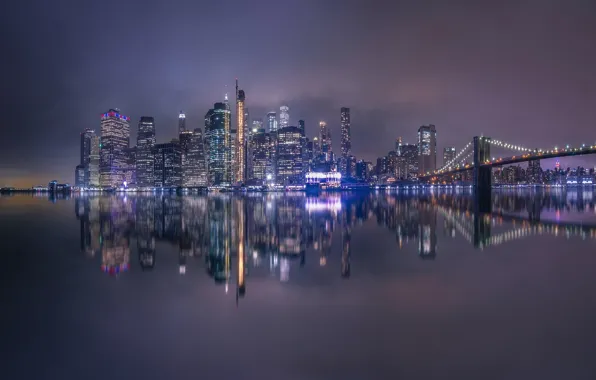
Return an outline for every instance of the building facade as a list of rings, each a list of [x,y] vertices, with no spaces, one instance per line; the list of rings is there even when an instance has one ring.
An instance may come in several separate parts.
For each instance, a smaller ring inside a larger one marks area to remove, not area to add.
[[[235,176],[234,183],[243,183],[246,181],[247,167],[246,160],[247,156],[246,147],[246,136],[247,122],[245,112],[245,92],[238,89],[238,81],[236,81],[236,113],[237,117],[236,130],[236,151],[234,163],[235,169]]]
[[[264,128],[261,128],[253,132],[251,142],[253,179],[258,183],[264,184],[267,178],[267,174],[271,172],[271,160],[270,149],[271,143],[270,134],[266,132]]]
[[[320,134],[319,136],[321,160],[325,162],[329,162],[333,160],[332,147],[332,141],[331,134],[330,130],[327,125],[325,121],[320,121],[319,126],[319,130]]]
[[[230,109],[228,103],[215,103],[213,109],[209,110],[205,117],[205,140],[207,148],[207,156],[209,185],[218,186],[231,184],[231,144]]]
[[[173,188],[181,186],[182,174],[181,162],[182,154],[180,144],[177,142],[168,142],[170,143],[155,144],[153,149],[154,161],[154,186],[160,188]]]
[[[418,140],[419,174],[422,175],[432,172],[437,169],[436,162],[436,129],[434,125],[431,124],[426,126],[421,126],[418,131]]]
[[[154,162],[153,149],[156,142],[155,137],[155,125],[153,117],[146,116],[142,116],[139,121],[138,126],[137,141],[136,164],[136,182],[138,187],[151,187],[155,186],[154,169]]]
[[[99,169],[100,163],[100,137],[95,135],[90,140],[90,151],[88,168],[87,172],[89,177],[87,187],[96,188],[100,188],[100,173]]]
[[[112,188],[121,186],[125,178],[125,170],[127,166],[127,158],[125,149],[129,147],[130,131],[130,118],[121,114],[118,109],[111,109],[101,116],[101,131],[100,154],[100,186],[104,188]]]
[[[287,185],[298,185],[303,183],[303,137],[302,130],[298,127],[290,126],[278,129],[277,144],[277,173],[276,178],[278,184]]]
[[[289,119],[290,121],[289,112],[289,107],[286,105],[282,105],[280,108],[279,120],[278,129],[285,128],[289,126]]]
[[[277,131],[278,127],[277,122],[277,116],[275,112],[269,112],[267,115],[267,131],[271,133]]]

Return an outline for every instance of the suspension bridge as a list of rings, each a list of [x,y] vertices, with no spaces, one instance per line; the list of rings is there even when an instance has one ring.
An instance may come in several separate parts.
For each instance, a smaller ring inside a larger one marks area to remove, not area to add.
[[[528,148],[524,146],[482,136],[475,136],[470,142],[466,143],[456,156],[437,170],[425,174],[419,177],[421,181],[434,182],[447,178],[452,178],[455,174],[466,172],[472,172],[472,184],[478,200],[478,206],[482,212],[491,212],[490,201],[492,185],[492,168],[507,165],[544,159],[592,154],[596,154],[596,145],[589,145],[583,144],[578,147],[565,146],[560,148],[556,146],[549,149]],[[501,157],[491,156],[491,147],[501,150],[514,151],[516,155]]]

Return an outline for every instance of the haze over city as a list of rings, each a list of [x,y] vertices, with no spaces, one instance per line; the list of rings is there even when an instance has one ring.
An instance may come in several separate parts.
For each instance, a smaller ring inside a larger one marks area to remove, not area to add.
[[[1,73],[3,90],[1,105],[4,117],[0,129],[0,185],[29,186],[55,179],[72,182],[79,153],[80,132],[87,128],[99,130],[100,115],[115,106],[131,118],[131,141],[136,141],[136,123],[141,115],[155,116],[157,142],[165,142],[176,136],[178,110],[186,111],[188,128],[204,127],[204,114],[227,92],[233,96],[235,78],[239,78],[251,117],[265,118],[266,113],[290,105],[291,126],[304,118],[307,136],[315,136],[319,120],[326,120],[337,143],[339,139],[339,107],[351,107],[353,155],[371,162],[391,149],[397,136],[414,143],[418,126],[436,124],[438,151],[482,133],[533,147],[549,147],[562,142],[593,144],[596,95],[596,54],[593,48],[596,26],[592,21],[596,6],[592,1],[451,2],[431,1],[404,2],[316,1],[222,1],[207,3],[184,1],[160,4],[135,1],[123,3],[109,0],[104,2],[8,3],[0,21],[4,57]],[[594,166],[589,157],[579,161],[561,160],[565,166],[579,162]]]

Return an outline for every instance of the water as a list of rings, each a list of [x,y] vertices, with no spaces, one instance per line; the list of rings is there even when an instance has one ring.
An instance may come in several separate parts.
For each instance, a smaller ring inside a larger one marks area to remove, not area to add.
[[[180,196],[117,195],[53,198],[24,195],[0,196],[0,253],[2,260],[1,365],[5,379],[203,378],[322,379],[472,378],[477,379],[593,379],[596,375],[596,327],[596,213],[594,192],[581,191],[494,193],[492,215],[475,214],[475,199],[464,193],[389,193],[335,194],[313,198],[300,194]]]

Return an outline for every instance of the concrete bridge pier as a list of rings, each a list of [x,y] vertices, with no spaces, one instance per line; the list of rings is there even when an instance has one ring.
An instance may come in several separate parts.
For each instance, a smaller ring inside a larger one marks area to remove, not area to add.
[[[492,210],[492,168],[488,166],[481,166],[485,161],[490,160],[490,138],[475,136],[473,140],[473,149],[474,162],[473,175],[473,182],[475,205],[476,211],[483,213],[490,213]]]

